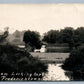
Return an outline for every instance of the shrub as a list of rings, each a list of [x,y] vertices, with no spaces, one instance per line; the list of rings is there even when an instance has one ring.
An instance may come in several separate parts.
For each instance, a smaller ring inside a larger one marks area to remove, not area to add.
[[[29,53],[25,51],[26,50],[22,51],[15,46],[11,45],[0,45],[0,72],[5,72],[9,73],[14,72],[26,72],[30,73],[39,72],[43,72],[47,71],[46,68],[47,70],[47,65],[46,65],[43,63],[38,59],[31,56],[30,53]]]
[[[70,54],[69,58],[66,59],[62,67],[67,70],[73,71],[77,71],[82,69],[83,67],[84,69],[84,47],[82,48],[80,48],[76,50],[73,50]]]

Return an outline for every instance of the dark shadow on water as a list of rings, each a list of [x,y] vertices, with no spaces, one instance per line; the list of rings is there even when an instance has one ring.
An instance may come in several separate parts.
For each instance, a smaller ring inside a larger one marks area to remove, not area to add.
[[[84,81],[84,73],[83,72],[79,72],[73,71],[75,72],[69,71],[68,71],[64,73],[66,74],[65,75],[70,78],[70,81]]]

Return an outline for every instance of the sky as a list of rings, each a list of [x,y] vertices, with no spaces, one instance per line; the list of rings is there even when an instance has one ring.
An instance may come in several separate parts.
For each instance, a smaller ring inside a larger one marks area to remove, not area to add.
[[[8,27],[9,27],[9,33],[13,33],[16,30],[21,30],[19,31],[26,30],[31,30],[40,32],[41,35],[46,32],[52,29],[57,30],[63,29],[63,28],[68,26],[76,28],[82,26],[84,26],[84,4],[66,4],[60,3],[58,4],[0,4],[0,29],[3,30],[3,28]]]

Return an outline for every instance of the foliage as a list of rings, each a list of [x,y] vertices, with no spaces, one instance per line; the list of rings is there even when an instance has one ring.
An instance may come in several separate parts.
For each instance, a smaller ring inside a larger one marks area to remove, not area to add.
[[[75,80],[79,81],[80,80],[84,80],[84,47],[82,47],[79,49],[74,50],[70,53],[69,58],[67,58],[62,66],[62,68],[68,71],[67,75],[65,72],[66,77],[67,76],[70,77],[70,80]]]
[[[59,32],[63,34],[61,35],[64,43],[70,42],[73,36],[73,31],[74,31],[72,27],[67,27],[63,29]]]
[[[76,49],[71,52],[69,56],[70,57],[66,59],[62,67],[67,70],[74,71],[82,71],[83,70],[84,72],[84,48],[81,48],[77,49],[76,51]]]
[[[75,35],[77,35],[80,39],[81,42],[84,43],[84,27],[78,27],[75,31]]]
[[[37,58],[33,58],[29,53],[25,51],[21,51],[20,49],[15,46],[11,45],[3,45],[1,46],[0,44],[0,72],[5,72],[9,73],[14,72],[26,72],[30,73],[39,72],[45,72],[47,68],[47,67],[44,63],[40,62]]]
[[[83,33],[82,30],[84,30],[83,26],[82,28],[79,28],[75,30],[71,27],[65,27],[65,28],[59,31],[57,30],[51,30],[44,34],[43,42],[44,41],[46,41],[49,45],[51,42],[51,44],[55,43],[53,44],[64,43],[62,44],[67,43],[68,43],[68,45],[71,51],[74,47],[75,47],[77,50],[78,46],[80,46],[83,41],[83,39],[82,41],[83,37],[83,36],[82,37],[81,39],[81,37],[79,36],[83,35]],[[80,31],[79,32],[79,30],[80,30]],[[81,34],[81,32],[82,32],[82,33]]]
[[[42,47],[41,46],[40,36],[38,32],[28,30],[28,32],[27,30],[24,34],[23,41],[27,44],[28,44],[33,47],[38,48]]]
[[[80,40],[78,36],[78,34],[77,36],[74,32],[76,31],[71,27],[66,27],[66,28],[60,31],[61,34],[62,32],[61,36],[62,40],[64,43],[68,43],[70,49],[72,50],[74,46],[76,49],[77,49],[80,44]]]
[[[0,41],[1,43],[4,39],[5,41],[5,39],[8,35],[8,31],[5,31],[3,35],[0,35]]]
[[[48,43],[56,43],[58,39],[59,31],[53,30],[51,30],[46,33],[44,35],[43,41],[46,41]]]

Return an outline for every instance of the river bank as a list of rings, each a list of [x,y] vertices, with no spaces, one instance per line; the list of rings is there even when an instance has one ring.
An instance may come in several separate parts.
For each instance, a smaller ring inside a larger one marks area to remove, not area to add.
[[[65,59],[69,57],[69,53],[40,53],[30,52],[30,53],[33,57],[37,57],[38,58],[42,61],[46,63],[62,63],[66,60]]]

